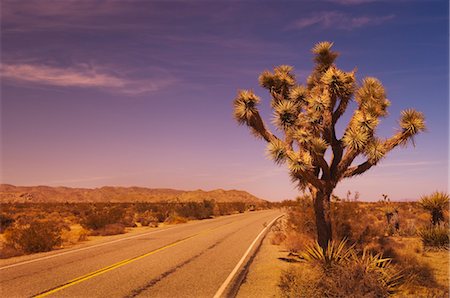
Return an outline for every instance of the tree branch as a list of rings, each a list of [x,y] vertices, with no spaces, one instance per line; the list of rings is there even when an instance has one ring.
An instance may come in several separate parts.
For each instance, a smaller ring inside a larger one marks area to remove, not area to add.
[[[346,178],[361,174],[365,172],[371,168],[374,164],[369,161],[365,161],[365,162],[360,164],[360,165],[348,168],[344,173],[343,177]]]
[[[252,115],[247,121],[247,125],[251,127],[256,135],[260,136],[261,137],[268,142],[270,142],[278,139],[276,136],[267,129],[262,119],[259,114],[259,112],[256,112],[252,114]]]

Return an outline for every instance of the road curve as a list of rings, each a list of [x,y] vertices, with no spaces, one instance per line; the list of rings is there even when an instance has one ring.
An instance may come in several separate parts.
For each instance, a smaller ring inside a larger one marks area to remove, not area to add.
[[[108,242],[70,250],[62,250],[48,254],[38,254],[16,262],[0,263],[0,296],[5,297],[176,297],[213,297],[226,280],[265,226],[283,213],[275,210],[267,210],[192,222],[163,229],[158,228],[153,231],[131,236],[123,235]]]

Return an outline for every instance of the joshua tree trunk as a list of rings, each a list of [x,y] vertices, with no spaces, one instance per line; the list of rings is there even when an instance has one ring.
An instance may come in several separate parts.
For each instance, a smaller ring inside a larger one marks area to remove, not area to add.
[[[331,193],[324,192],[318,191],[314,191],[313,193],[314,207],[316,223],[317,233],[317,239],[319,244],[324,250],[327,248],[328,244],[332,239],[331,215],[330,204]]]

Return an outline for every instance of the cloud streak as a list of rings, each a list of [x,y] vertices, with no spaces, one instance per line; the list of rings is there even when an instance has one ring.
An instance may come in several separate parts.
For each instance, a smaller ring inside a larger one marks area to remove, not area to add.
[[[287,29],[295,29],[300,30],[308,27],[315,26],[319,26],[320,28],[327,29],[334,28],[344,30],[351,30],[360,28],[368,26],[380,25],[394,18],[394,15],[376,16],[351,16],[351,15],[336,11],[325,11],[308,16],[297,20],[290,25],[289,25]]]
[[[45,85],[61,87],[96,88],[103,89],[107,89],[133,95],[149,92],[157,91],[171,84],[175,80],[171,78],[154,80],[146,79],[133,80],[116,75],[96,67],[88,66],[84,64],[67,68],[44,65],[32,64],[2,64],[1,69],[2,79],[28,84]]]

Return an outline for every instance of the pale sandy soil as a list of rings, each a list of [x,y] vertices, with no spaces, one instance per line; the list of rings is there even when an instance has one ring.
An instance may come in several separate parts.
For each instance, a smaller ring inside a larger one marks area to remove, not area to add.
[[[271,239],[274,232],[270,231],[265,238],[261,246],[250,267],[246,278],[241,286],[237,295],[238,298],[251,297],[280,297],[280,291],[278,287],[278,283],[280,278],[281,272],[289,267],[289,263],[280,260],[277,258],[284,258],[287,256],[287,252],[283,250],[283,246],[271,245]]]

